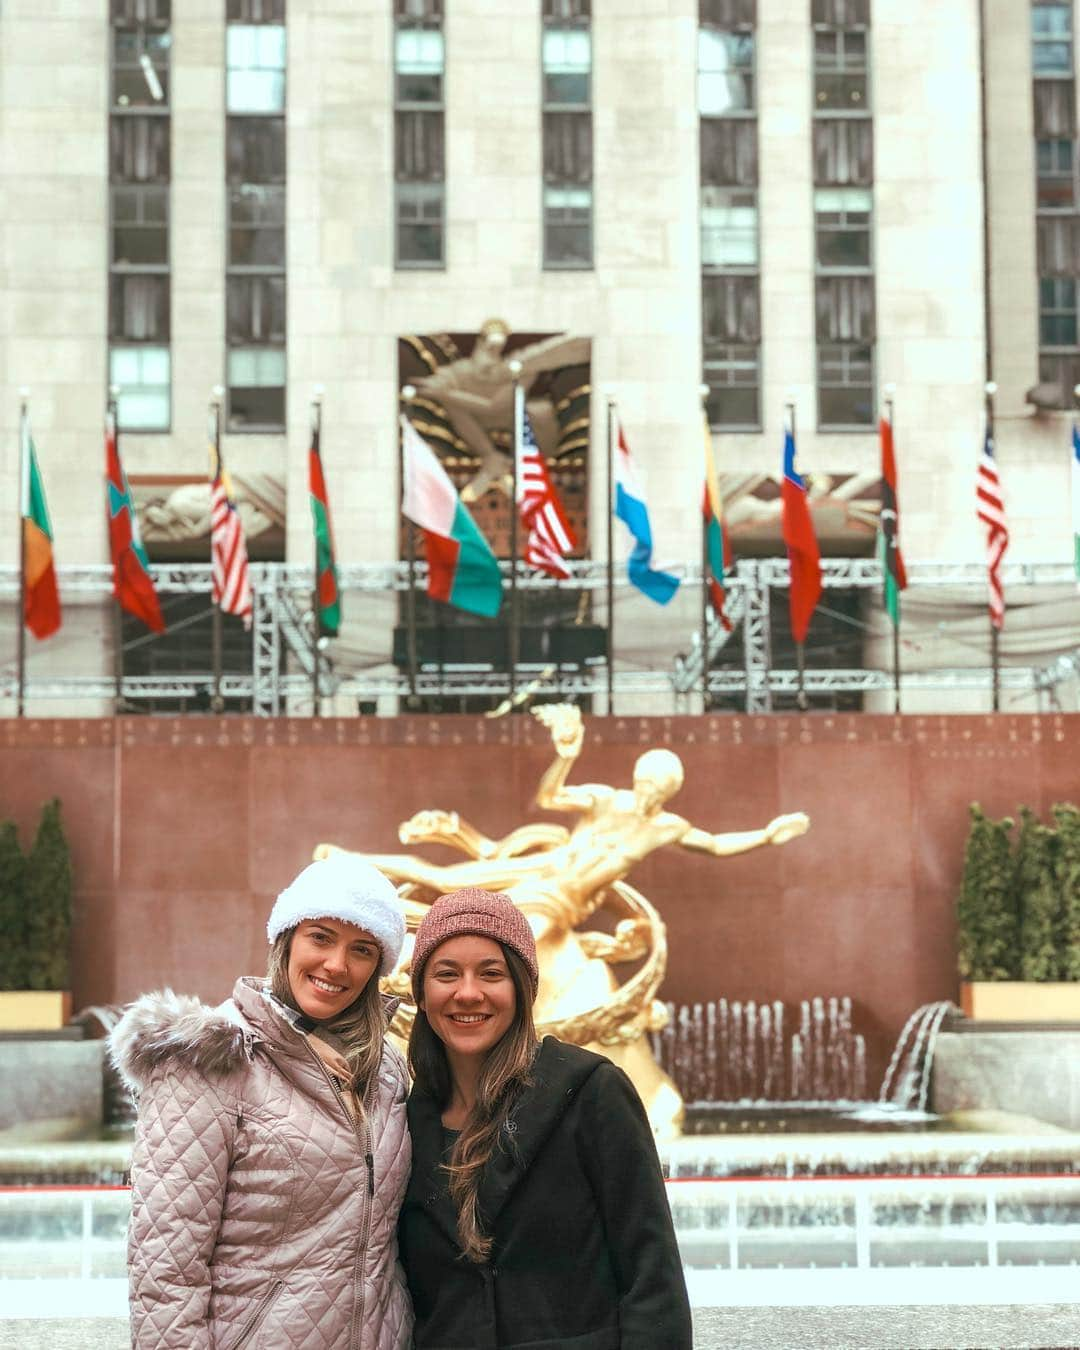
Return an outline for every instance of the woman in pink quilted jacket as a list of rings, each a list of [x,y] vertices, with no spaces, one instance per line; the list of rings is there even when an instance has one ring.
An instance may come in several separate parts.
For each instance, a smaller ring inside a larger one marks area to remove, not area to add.
[[[138,1097],[129,1250],[132,1345],[142,1350],[401,1350],[411,1345],[412,1313],[397,1255],[395,1227],[411,1164],[405,1107],[407,1077],[402,1055],[384,1039],[390,1011],[377,983],[397,962],[404,937],[404,917],[394,887],[379,871],[359,858],[337,855],[308,866],[275,901],[267,926],[270,949],[268,978],[238,980],[231,999],[216,1009],[167,991],[142,997],[129,1009],[111,1036],[112,1059]]]

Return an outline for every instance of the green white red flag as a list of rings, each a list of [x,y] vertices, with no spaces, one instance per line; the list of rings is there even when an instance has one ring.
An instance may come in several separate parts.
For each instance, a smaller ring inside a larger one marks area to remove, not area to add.
[[[729,534],[724,525],[724,511],[715,461],[711,431],[706,419],[704,426],[705,482],[702,507],[706,546],[709,594],[716,615],[727,631],[732,631],[732,623],[726,612],[726,572],[733,562]]]
[[[881,450],[882,499],[880,516],[879,555],[883,570],[884,584],[883,597],[884,605],[895,627],[900,623],[900,592],[907,587],[906,570],[899,540],[898,477],[895,456],[893,429],[890,419],[882,418],[879,426]]]
[[[407,417],[401,416],[403,480],[402,513],[424,531],[428,573],[427,594],[433,598],[482,616],[495,617],[501,605],[501,576],[496,558],[431,447],[422,439]]]
[[[115,412],[111,408],[107,411],[105,429],[107,516],[114,585],[114,595],[122,607],[156,633],[164,632],[166,628],[155,587],[149,571],[149,561],[141,540],[136,513],[128,482],[120,460]]]
[[[319,421],[317,417],[312,430],[312,441],[309,453],[309,490],[315,540],[317,612],[318,631],[320,636],[337,637],[340,628],[342,609],[327,493],[321,458]]]
[[[42,480],[31,433],[28,413],[23,409],[20,426],[22,487],[21,494],[21,510],[24,554],[23,577],[24,593],[23,597],[24,623],[39,640],[49,637],[61,627],[61,614],[53,551],[53,534]]]

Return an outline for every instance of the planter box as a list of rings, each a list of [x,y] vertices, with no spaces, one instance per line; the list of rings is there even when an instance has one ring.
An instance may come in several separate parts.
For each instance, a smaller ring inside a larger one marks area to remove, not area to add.
[[[0,1032],[8,1031],[57,1030],[65,1026],[71,1015],[71,993],[66,991],[0,991]]]
[[[967,1017],[981,1021],[1046,1023],[1057,1022],[1080,1022],[1080,982],[1002,982],[965,982],[961,986],[961,1007]]]
[[[36,1040],[0,1036],[0,1159],[8,1148],[101,1138],[103,1116],[103,1040],[77,1041],[46,1039]]]
[[[931,1087],[931,1108],[936,1114],[988,1113],[983,1122],[991,1129],[1027,1136],[1057,1129],[1071,1132],[1056,1139],[1023,1138],[1023,1157],[1038,1156],[1040,1147],[1060,1148],[1066,1158],[1076,1159],[1074,1132],[1080,1129],[1080,1025],[1032,1027],[986,1023],[965,1023],[952,1032],[942,1032],[935,1045]],[[992,1135],[983,1136],[987,1147],[993,1147]]]

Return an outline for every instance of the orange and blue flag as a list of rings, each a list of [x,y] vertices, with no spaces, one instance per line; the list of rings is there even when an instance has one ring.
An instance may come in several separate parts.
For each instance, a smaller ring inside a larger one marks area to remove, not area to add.
[[[715,462],[711,432],[706,419],[704,426],[705,478],[702,508],[705,532],[705,550],[707,561],[708,583],[710,599],[717,616],[727,631],[732,631],[732,624],[726,612],[726,592],[727,572],[733,561],[729,533],[725,527],[723,504]]]
[[[790,566],[789,607],[791,630],[794,641],[802,644],[805,640],[811,619],[822,592],[822,578],[820,552],[810,515],[805,482],[795,469],[795,444],[793,432],[789,426],[785,431],[782,487],[782,529]]]

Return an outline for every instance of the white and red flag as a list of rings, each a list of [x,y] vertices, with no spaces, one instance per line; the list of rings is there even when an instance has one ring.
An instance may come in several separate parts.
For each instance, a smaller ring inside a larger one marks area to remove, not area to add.
[[[213,602],[225,612],[241,617],[246,628],[251,628],[253,603],[246,544],[242,523],[232,495],[231,485],[221,459],[216,427],[211,425],[211,537],[212,585]]]
[[[516,441],[517,462],[516,467],[517,500],[522,520],[529,534],[522,555],[527,564],[559,579],[569,579],[570,571],[567,565],[567,557],[577,543],[556,493],[534,435],[528,415],[522,405]]]
[[[1004,594],[1000,568],[1009,540],[1002,490],[995,458],[992,427],[988,423],[977,473],[977,517],[986,529],[989,606],[990,617],[993,627],[1000,631],[1004,626],[1005,608]]]

